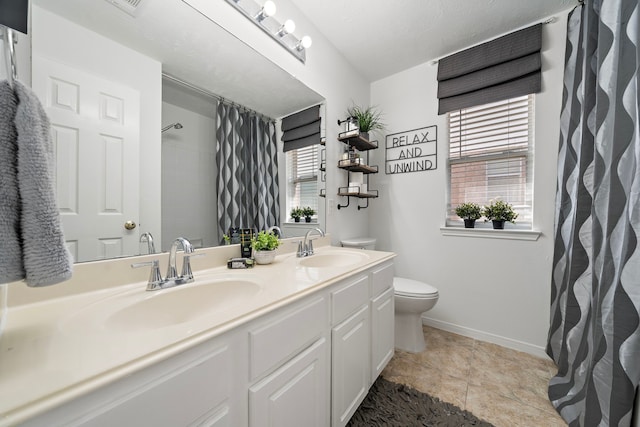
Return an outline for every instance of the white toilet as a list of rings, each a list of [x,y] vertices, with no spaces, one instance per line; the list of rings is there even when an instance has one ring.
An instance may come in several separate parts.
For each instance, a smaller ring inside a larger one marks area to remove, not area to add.
[[[437,288],[419,281],[398,277],[394,277],[395,328],[395,347],[401,350],[417,353],[423,351],[426,347],[422,326],[421,314],[434,307],[439,297]],[[374,250],[376,238],[360,238],[347,239],[340,241],[343,247]]]

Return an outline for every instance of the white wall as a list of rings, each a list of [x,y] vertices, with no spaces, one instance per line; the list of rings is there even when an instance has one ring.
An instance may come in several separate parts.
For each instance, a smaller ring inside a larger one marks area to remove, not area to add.
[[[32,27],[37,28],[40,34],[47,35],[38,39],[37,49],[40,54],[105,79],[114,81],[139,91],[140,97],[140,217],[137,221],[143,231],[150,231],[159,240],[161,232],[160,215],[161,204],[160,177],[161,80],[161,63],[84,28],[35,5],[32,5]]]
[[[174,239],[181,236],[187,238],[196,246],[209,247],[218,245],[216,181],[217,170],[215,157],[216,153],[215,136],[216,132],[215,111],[212,106],[209,116],[200,114],[190,109],[181,107],[165,101],[162,105],[162,122],[164,126],[177,122],[183,125],[182,129],[170,129],[162,134],[162,251],[168,251]]]
[[[446,205],[448,129],[445,115],[437,116],[437,65],[426,63],[373,83],[371,87],[371,102],[383,109],[389,134],[432,125],[438,126],[438,165],[436,170],[392,175],[379,174],[374,176],[372,185],[379,187],[381,197],[376,208],[370,210],[370,234],[378,239],[378,249],[397,252],[396,275],[423,281],[439,288],[440,298],[435,308],[426,313],[426,323],[445,329],[541,355],[545,347],[549,316],[557,155],[566,27],[565,13],[555,23],[543,26],[543,89],[535,99],[534,229],[543,233],[537,241],[504,240],[500,239],[443,236],[439,228],[444,225]],[[384,149],[375,152],[378,164],[384,164]]]

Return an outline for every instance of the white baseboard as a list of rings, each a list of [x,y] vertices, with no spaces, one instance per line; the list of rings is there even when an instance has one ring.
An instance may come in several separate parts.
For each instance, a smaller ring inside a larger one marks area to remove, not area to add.
[[[423,324],[432,327],[483,341],[531,354],[538,357],[549,359],[544,347],[537,346],[532,344],[481,331],[430,318],[422,316]]]

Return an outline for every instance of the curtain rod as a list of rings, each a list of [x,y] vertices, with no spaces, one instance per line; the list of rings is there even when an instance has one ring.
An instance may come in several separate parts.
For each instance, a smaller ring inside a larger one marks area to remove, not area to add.
[[[265,115],[254,110],[232,101],[227,99],[208,90],[204,89],[200,87],[187,82],[165,72],[162,72],[162,77],[179,85],[183,86],[208,97],[217,100],[217,101],[235,106],[248,112],[260,116],[269,121],[275,122],[275,119],[269,117]]]
[[[473,47],[493,40],[509,34],[516,31],[530,27],[537,24],[532,24],[522,27],[500,35],[492,38],[488,40],[481,42],[467,48],[464,48],[459,50],[439,57],[431,61],[429,65],[437,65],[440,60]],[[540,22],[538,22],[544,25],[553,23],[557,21],[557,18],[554,16],[552,16]]]

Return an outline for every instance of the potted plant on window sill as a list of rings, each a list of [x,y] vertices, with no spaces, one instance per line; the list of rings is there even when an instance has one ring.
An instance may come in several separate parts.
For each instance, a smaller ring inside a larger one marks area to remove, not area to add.
[[[314,214],[315,216],[316,211],[310,207],[306,207],[302,209],[302,216],[304,216],[307,223],[311,222],[311,218]]]
[[[251,239],[251,243],[253,250],[253,256],[257,264],[264,265],[272,263],[276,255],[276,250],[280,244],[278,237],[273,232],[261,231]]]
[[[353,106],[347,110],[347,114],[354,119],[358,127],[360,135],[365,139],[369,141],[369,132],[384,129],[384,125],[381,121],[381,113],[374,107],[363,108],[358,106]]]
[[[300,222],[300,218],[302,217],[302,209],[298,207],[291,209],[290,215],[294,220],[296,222]]]
[[[471,202],[466,202],[461,204],[455,208],[456,215],[457,215],[464,220],[464,228],[475,228],[475,221],[482,217],[482,208],[478,204]]]
[[[514,223],[518,215],[513,209],[512,205],[499,199],[490,201],[489,205],[484,207],[482,212],[486,219],[487,220],[492,220],[494,229],[504,229],[504,225],[506,221]]]

